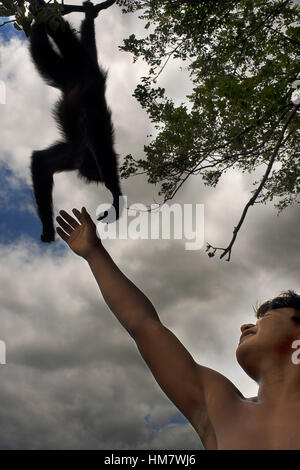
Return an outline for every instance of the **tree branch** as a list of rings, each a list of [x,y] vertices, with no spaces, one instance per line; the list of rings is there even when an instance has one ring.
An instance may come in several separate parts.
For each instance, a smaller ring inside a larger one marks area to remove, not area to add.
[[[70,14],[68,13],[75,12],[85,12],[84,6],[82,4],[81,6],[77,5],[63,5],[62,14],[63,15]],[[116,1],[117,0],[107,0],[97,5],[94,5],[95,11],[96,9],[97,14],[102,10],[106,9],[113,5]]]
[[[290,122],[293,118],[295,114],[300,107],[300,102],[298,105],[294,106],[286,121],[286,122],[281,132],[278,140],[271,157],[266,171],[262,179],[260,184],[254,194],[250,199],[244,208],[242,215],[237,225],[234,229],[232,238],[229,244],[226,248],[213,247],[213,246],[207,243],[207,251],[209,251],[209,256],[214,256],[214,255],[218,249],[224,252],[220,255],[220,260],[228,253],[227,261],[230,261],[231,253],[233,245],[236,239],[238,233],[243,223],[249,208],[254,205],[255,202],[264,186],[265,183],[270,173],[272,168],[279,149],[282,143],[284,136],[286,130]],[[210,251],[213,250],[213,252]]]
[[[292,43],[294,45],[300,46],[300,42],[295,39],[288,36],[283,33],[282,32],[275,29],[270,26],[266,25],[266,27],[276,33],[281,36],[285,39]]]
[[[7,25],[5,24],[13,23],[16,21],[14,20],[10,20],[6,21],[1,24],[0,23],[0,27]]]

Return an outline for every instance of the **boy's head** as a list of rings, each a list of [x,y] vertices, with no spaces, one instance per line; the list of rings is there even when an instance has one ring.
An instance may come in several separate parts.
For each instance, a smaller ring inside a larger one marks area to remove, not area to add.
[[[297,295],[293,290],[289,290],[284,292],[278,296],[263,303],[256,311],[256,316],[258,319],[263,317],[268,311],[277,309],[282,308],[292,308],[300,312],[300,295]]]
[[[282,367],[286,365],[293,365],[291,358],[294,351],[292,348],[293,341],[300,340],[300,296],[293,291],[289,290],[276,297],[265,302],[256,310],[256,314],[257,320],[256,324],[246,324],[241,326],[242,333],[236,353],[237,360],[246,373],[256,381],[259,382],[262,375],[275,366]]]

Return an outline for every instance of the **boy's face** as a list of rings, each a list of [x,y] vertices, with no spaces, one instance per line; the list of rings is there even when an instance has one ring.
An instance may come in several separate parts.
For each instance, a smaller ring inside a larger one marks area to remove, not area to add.
[[[279,308],[267,312],[253,324],[242,325],[241,328],[242,333],[239,344],[236,351],[236,355],[238,362],[248,375],[258,382],[262,372],[267,368],[273,366],[275,361],[279,365],[284,363],[288,359],[292,362],[292,355],[295,350],[291,348],[294,340],[300,340],[300,312],[292,308]]]

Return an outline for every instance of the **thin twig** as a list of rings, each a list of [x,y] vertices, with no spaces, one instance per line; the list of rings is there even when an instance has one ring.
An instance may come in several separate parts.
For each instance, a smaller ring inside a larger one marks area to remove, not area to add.
[[[220,248],[214,247],[208,244],[208,247],[216,252],[216,250],[220,250],[224,252],[220,255],[220,260],[228,253],[227,261],[230,261],[231,253],[233,245],[236,239],[238,233],[243,223],[249,208],[254,204],[264,186],[273,166],[276,156],[281,145],[284,137],[285,132],[290,122],[293,118],[295,114],[300,107],[300,103],[297,105],[293,106],[293,108],[287,119],[285,124],[281,132],[278,140],[271,157],[266,171],[262,179],[260,184],[254,194],[250,199],[244,208],[242,215],[237,225],[234,229],[232,239],[227,248]]]

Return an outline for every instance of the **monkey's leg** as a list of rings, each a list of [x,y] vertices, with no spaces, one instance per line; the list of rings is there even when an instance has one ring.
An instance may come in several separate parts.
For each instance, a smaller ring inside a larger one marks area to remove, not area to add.
[[[55,72],[59,73],[59,61],[62,68],[63,66],[63,77],[67,76],[66,72],[68,69],[71,77],[78,71],[78,63],[81,63],[84,50],[79,40],[72,30],[68,22],[61,19],[62,24],[54,31],[48,21],[43,21],[40,23],[34,25],[38,33],[36,35],[44,33],[43,39],[43,46],[45,46],[46,42],[51,45],[47,37],[47,33],[53,39],[58,47],[60,52],[63,57],[61,57],[54,52],[50,53],[49,48],[47,53],[44,54],[45,61],[47,66],[48,53],[54,63],[56,61],[56,67],[54,67]],[[35,16],[47,6],[44,0],[30,0],[30,10],[33,14]],[[40,41],[37,41],[36,46],[37,55],[39,51],[38,45]],[[38,56],[38,63],[42,59]],[[68,80],[67,85],[73,82]],[[56,59],[54,59],[54,54],[56,55]]]
[[[34,24],[31,31],[30,40],[30,50],[31,56],[40,74],[49,85],[60,89],[64,88],[72,82],[72,72],[64,61],[54,50],[47,35],[47,28],[44,22],[39,24]]]
[[[53,221],[53,202],[52,198],[53,182],[53,176],[55,172],[58,172],[76,169],[76,155],[69,143],[57,143],[47,149],[40,151],[33,151],[31,158],[31,170],[34,195],[37,207],[38,215],[42,223],[43,229],[41,239],[44,242],[52,242],[55,238],[55,233]]]
[[[90,60],[90,57],[87,55],[83,46],[78,38],[71,29],[70,25],[66,20],[64,23],[64,31],[60,27],[55,31],[51,30],[51,28],[47,26],[47,32],[55,42],[62,56],[62,59],[67,67],[71,69],[73,74],[77,75],[81,73],[87,61],[87,56]]]

